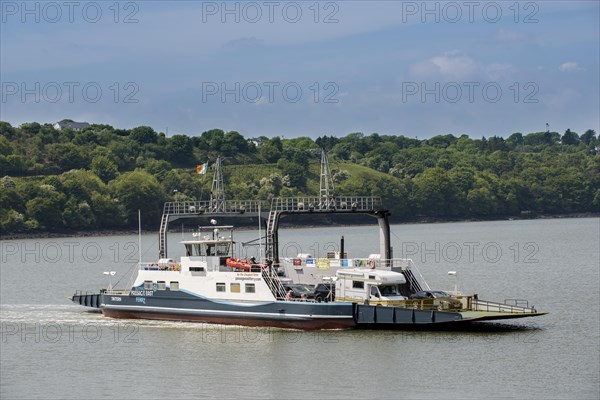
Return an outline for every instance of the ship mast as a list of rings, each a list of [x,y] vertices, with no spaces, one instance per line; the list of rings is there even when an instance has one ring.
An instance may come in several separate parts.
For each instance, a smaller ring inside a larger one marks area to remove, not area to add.
[[[321,163],[320,186],[320,193],[321,209],[335,208],[335,190],[334,183],[332,177],[327,155],[324,149],[321,149]]]
[[[221,167],[221,158],[222,157],[218,156],[215,163],[215,171],[212,183],[211,192],[210,203],[210,210],[213,212],[225,212],[225,197],[223,177]]]

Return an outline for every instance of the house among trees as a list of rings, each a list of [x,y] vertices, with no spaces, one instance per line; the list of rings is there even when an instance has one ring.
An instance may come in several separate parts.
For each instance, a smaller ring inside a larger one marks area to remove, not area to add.
[[[90,124],[86,122],[77,122],[70,120],[66,119],[61,121],[54,124],[53,127],[57,130],[61,130],[65,128],[70,128],[76,131],[80,131],[90,126]]]
[[[261,146],[264,142],[262,138],[249,138],[251,139],[247,139],[247,141],[252,143],[257,147]]]

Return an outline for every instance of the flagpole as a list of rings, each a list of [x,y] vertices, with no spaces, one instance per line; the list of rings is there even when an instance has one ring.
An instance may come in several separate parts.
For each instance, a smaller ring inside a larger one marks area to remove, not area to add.
[[[138,209],[138,239],[139,259],[139,265],[141,265],[142,261],[142,256],[141,237],[141,211],[142,210]]]
[[[258,214],[259,234],[259,261],[262,262],[262,240],[261,213],[261,204],[259,200],[258,209]]]

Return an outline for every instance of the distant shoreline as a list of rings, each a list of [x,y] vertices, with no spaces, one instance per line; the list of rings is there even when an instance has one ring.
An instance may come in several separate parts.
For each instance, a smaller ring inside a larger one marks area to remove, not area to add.
[[[410,219],[395,220],[394,218],[390,218],[390,223],[394,225],[421,224],[448,223],[468,222],[499,221],[522,220],[554,219],[573,218],[600,218],[600,213],[571,213],[569,214],[541,214],[524,216],[520,216],[489,218],[450,218],[428,217],[417,217]],[[36,232],[0,234],[0,241],[11,240],[56,238],[85,237],[108,236],[137,235],[139,231],[130,229],[108,229],[104,230],[66,231],[59,232],[45,231]],[[283,224],[283,228],[287,229],[304,228],[316,228],[324,226],[359,226],[370,225],[373,223],[359,222],[348,224],[342,224],[333,222],[325,224],[303,223]],[[244,224],[236,228],[238,230],[258,230],[255,226]],[[158,228],[150,230],[146,229],[142,230],[142,234],[158,234]],[[180,230],[170,229],[170,233],[180,232]]]

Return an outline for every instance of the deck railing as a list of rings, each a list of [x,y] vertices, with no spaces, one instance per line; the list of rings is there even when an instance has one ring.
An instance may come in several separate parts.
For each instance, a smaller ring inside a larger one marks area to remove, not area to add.
[[[380,197],[368,196],[338,196],[331,198],[321,198],[317,196],[305,196],[303,197],[288,197],[276,198],[272,200],[270,210],[278,212],[316,211],[346,210],[349,211],[370,211],[377,210],[382,208],[382,202]]]
[[[138,264],[140,270],[153,271],[180,271],[180,264],[175,262],[169,263],[165,265],[165,264],[153,262],[143,262]]]
[[[506,300],[506,303],[500,303],[488,301],[481,300],[473,298],[471,301],[471,309],[474,311],[502,312],[513,313],[533,313],[538,312],[532,307],[528,307],[528,302],[526,307],[517,305],[517,302],[527,302],[524,300],[518,300],[513,304],[506,304],[516,299],[510,299]]]
[[[130,294],[130,290],[124,289],[116,290],[118,289],[103,289],[101,292],[106,295],[118,295],[123,296],[128,295]]]
[[[221,202],[213,201],[190,201],[168,202],[164,204],[163,214],[172,215],[198,215],[206,213],[246,213],[258,213],[260,208],[264,211],[268,210],[268,206],[267,203],[257,200],[226,200]]]

